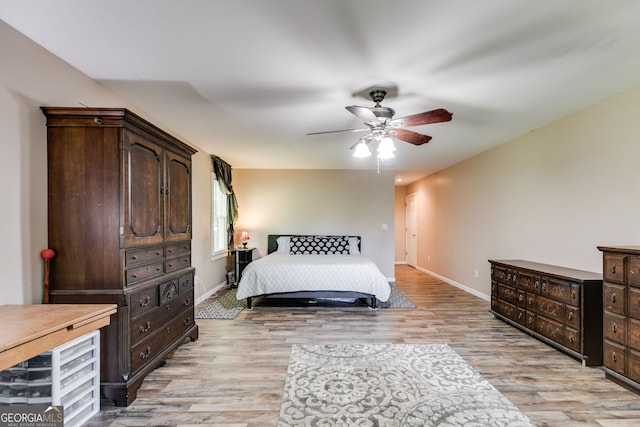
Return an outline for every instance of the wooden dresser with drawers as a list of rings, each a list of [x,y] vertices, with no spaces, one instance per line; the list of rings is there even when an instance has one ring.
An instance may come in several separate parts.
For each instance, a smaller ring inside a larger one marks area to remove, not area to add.
[[[101,389],[104,396],[123,406],[130,405],[146,375],[169,358],[182,343],[198,339],[198,329],[194,319],[194,269],[191,265],[191,247],[192,229],[191,158],[195,150],[131,111],[121,108],[85,108],[41,107],[47,119],[48,187],[48,241],[56,256],[51,261],[50,302],[57,304],[116,304],[117,313],[101,335]]]
[[[612,380],[635,391],[640,392],[640,246],[612,247],[601,246],[597,248],[603,252],[603,302],[604,306],[603,325],[604,370],[607,377]]]
[[[602,276],[596,273],[521,260],[489,260],[491,267],[491,311],[498,318],[520,329],[577,359],[587,366],[598,366],[602,364]]]

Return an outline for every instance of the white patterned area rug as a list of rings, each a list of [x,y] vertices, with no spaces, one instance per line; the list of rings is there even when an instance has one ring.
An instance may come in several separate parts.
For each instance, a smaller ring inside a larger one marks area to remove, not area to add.
[[[377,426],[381,427],[402,426],[491,426],[528,427],[535,425],[448,345],[357,345],[339,344],[335,345],[293,345],[283,395],[278,426]]]
[[[397,289],[395,286],[391,286],[391,292],[388,300],[385,302],[378,300],[376,305],[380,308],[416,308],[416,306],[399,291]]]
[[[195,314],[195,319],[234,319],[246,306],[246,300],[243,299],[239,301],[236,298],[237,289],[233,288],[229,290],[203,309],[199,311]]]

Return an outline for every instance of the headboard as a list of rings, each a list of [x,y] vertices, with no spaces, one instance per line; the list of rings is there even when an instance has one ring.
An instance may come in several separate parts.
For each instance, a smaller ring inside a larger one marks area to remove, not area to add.
[[[344,237],[344,235],[304,235],[294,234],[296,235],[287,234],[283,235],[279,234],[280,235],[268,235],[268,239],[267,254],[274,253],[277,249],[277,239],[280,237],[291,237],[295,236],[308,237],[318,236],[327,237]],[[346,237],[357,238],[358,244],[358,250],[361,250],[361,236],[352,236],[350,235]]]

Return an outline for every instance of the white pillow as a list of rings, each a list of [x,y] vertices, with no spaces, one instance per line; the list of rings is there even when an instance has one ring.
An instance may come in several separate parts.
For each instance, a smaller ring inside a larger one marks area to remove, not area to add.
[[[275,252],[275,253],[282,254],[289,254],[290,250],[290,237],[286,236],[282,236],[277,238],[276,243],[277,241],[277,248]]]
[[[349,253],[352,255],[356,255],[360,254],[359,247],[359,239],[355,237],[349,237],[348,241],[349,243]]]

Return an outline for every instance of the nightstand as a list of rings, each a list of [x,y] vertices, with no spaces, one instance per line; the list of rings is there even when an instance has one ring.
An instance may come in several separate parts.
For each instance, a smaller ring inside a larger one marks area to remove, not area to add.
[[[234,253],[235,271],[235,286],[239,283],[242,273],[244,269],[248,264],[252,262],[253,250],[256,248],[250,247],[240,247],[230,250]]]

